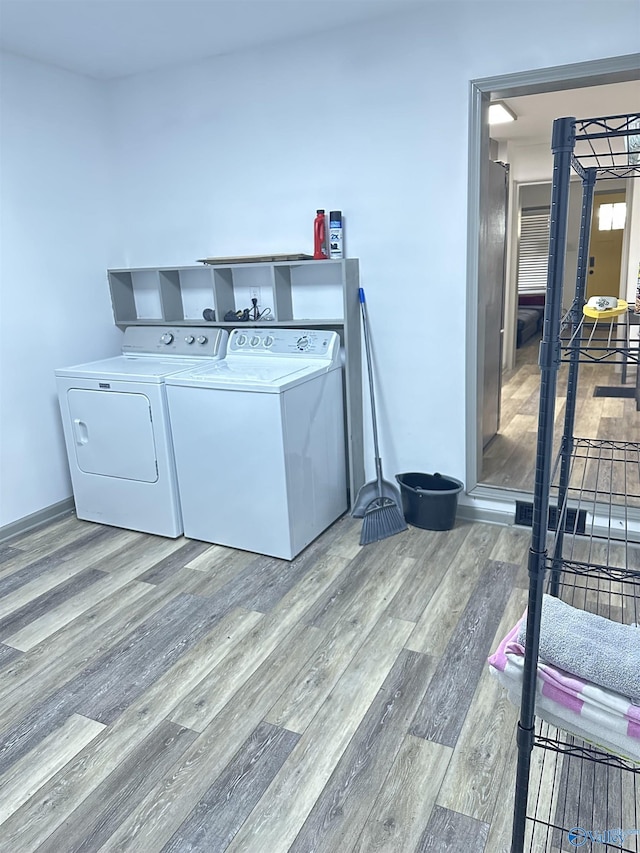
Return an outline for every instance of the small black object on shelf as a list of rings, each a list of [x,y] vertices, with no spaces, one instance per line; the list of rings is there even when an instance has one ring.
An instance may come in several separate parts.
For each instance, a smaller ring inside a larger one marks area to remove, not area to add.
[[[203,318],[205,321],[214,322],[216,318],[215,310],[210,308],[205,308],[203,311]]]
[[[250,319],[250,313],[248,308],[243,310],[235,311],[228,311],[224,316],[225,322],[248,322]]]

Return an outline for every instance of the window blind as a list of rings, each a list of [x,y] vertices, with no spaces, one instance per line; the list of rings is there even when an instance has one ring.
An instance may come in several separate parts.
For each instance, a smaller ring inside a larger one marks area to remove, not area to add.
[[[550,232],[550,209],[547,207],[523,208],[521,213],[517,279],[518,285],[518,293],[538,293],[546,290],[547,281],[548,259]]]

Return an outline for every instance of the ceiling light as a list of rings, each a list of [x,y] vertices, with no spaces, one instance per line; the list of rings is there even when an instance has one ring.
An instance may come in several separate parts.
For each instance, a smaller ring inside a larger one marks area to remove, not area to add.
[[[489,105],[489,124],[491,125],[509,122],[517,120],[517,115],[502,102],[494,102]]]

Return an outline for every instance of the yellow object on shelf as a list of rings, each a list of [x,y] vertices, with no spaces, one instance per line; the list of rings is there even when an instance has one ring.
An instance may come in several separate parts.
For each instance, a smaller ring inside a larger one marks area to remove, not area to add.
[[[626,313],[628,309],[628,304],[625,300],[617,299],[617,307],[603,310],[599,310],[591,307],[585,304],[582,309],[585,316],[598,320],[603,319],[607,319],[616,317]]]

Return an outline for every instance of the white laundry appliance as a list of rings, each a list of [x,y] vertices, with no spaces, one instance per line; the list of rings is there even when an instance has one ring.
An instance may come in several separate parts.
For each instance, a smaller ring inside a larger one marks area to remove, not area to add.
[[[347,509],[347,496],[342,375],[339,338],[336,332],[274,328],[231,331],[226,359],[167,378],[166,383],[186,537],[291,560]]]
[[[184,327],[130,326],[125,329],[121,356],[59,369],[55,373],[77,516],[82,519],[174,538],[182,534],[183,530],[164,380],[172,373],[215,361],[225,356],[228,333],[222,330]]]

